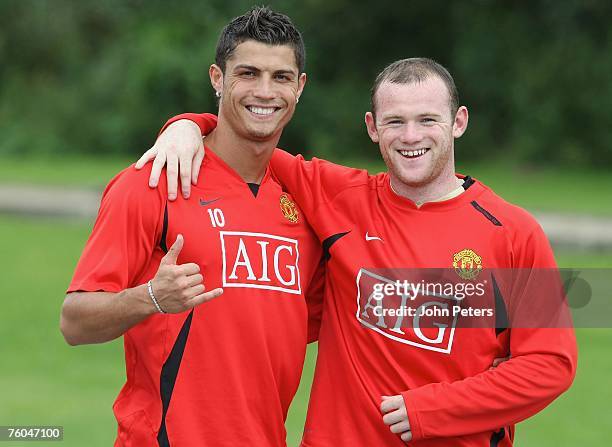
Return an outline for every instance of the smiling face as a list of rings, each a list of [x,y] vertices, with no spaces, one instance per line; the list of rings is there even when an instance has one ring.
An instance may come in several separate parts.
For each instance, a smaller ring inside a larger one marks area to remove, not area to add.
[[[467,109],[461,106],[456,114],[452,114],[448,89],[443,81],[435,75],[431,75],[421,82],[403,84],[384,82],[380,85],[376,93],[376,117],[371,113],[366,114],[366,125],[371,139],[379,145],[381,153],[390,173],[392,184],[401,183],[409,187],[425,187],[431,184],[454,181],[454,139],[462,135],[467,125]]]
[[[294,113],[297,98],[301,95],[307,76],[299,73],[293,48],[288,45],[271,45],[251,40],[246,40],[238,45],[226,62],[225,73],[216,65],[211,66],[210,71],[211,82],[216,91],[221,93],[219,109],[219,124],[226,122],[236,134],[249,140],[262,141],[278,137]]]

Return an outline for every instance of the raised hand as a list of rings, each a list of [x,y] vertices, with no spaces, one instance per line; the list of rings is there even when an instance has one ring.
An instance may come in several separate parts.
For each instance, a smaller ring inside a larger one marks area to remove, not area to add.
[[[158,271],[151,282],[153,293],[161,309],[167,313],[180,313],[219,296],[223,293],[223,289],[219,288],[206,292],[199,266],[195,263],[177,264],[177,261],[184,244],[183,236],[179,234],[173,245],[162,259]]]
[[[146,151],[136,164],[136,169],[140,169],[149,161],[154,159],[153,165],[149,180],[149,186],[157,187],[162,169],[167,163],[167,172],[168,196],[169,200],[175,200],[177,196],[179,169],[180,173],[182,194],[185,198],[189,198],[191,182],[196,185],[201,164],[204,157],[204,150],[200,128],[192,120],[182,119],[171,124],[160,134],[152,148]]]

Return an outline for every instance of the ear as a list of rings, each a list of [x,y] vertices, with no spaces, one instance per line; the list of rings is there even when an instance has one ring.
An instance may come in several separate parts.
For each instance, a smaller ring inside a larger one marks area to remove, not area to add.
[[[306,73],[301,73],[298,79],[298,88],[296,94],[296,102],[302,94],[304,88],[307,80],[307,76]]]
[[[467,127],[469,118],[468,110],[465,106],[461,106],[457,111],[454,121],[453,126],[453,137],[457,138],[461,137],[464,133]]]
[[[212,64],[209,69],[209,75],[211,82],[211,84],[215,91],[221,93],[223,90],[223,73],[220,67],[215,64]]]
[[[379,143],[379,138],[377,129],[374,116],[373,116],[372,112],[366,112],[365,117],[365,123],[367,130],[368,134],[373,142],[375,143]]]

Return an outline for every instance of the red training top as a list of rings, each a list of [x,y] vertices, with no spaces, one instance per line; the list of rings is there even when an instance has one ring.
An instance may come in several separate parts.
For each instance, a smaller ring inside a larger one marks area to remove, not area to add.
[[[185,242],[177,263],[199,263],[207,290],[223,286],[223,295],[188,312],[177,314],[155,314],[124,333],[127,380],[114,405],[114,411],[119,427],[115,446],[224,446],[251,445],[277,447],[285,445],[284,420],[300,379],[307,341],[317,337],[323,282],[320,269],[321,247],[294,201],[267,172],[259,187],[247,184],[209,149],[191,200],[166,201],[167,193],[165,185],[153,190],[147,186],[151,166],[138,172],[131,166],[114,178],[105,190],[97,220],[78,265],[68,291],[117,292],[142,284],[153,278],[168,247],[182,234]],[[309,311],[312,315],[310,328],[307,324]],[[307,308],[306,293],[312,305]]]
[[[566,327],[529,326],[499,327],[496,319],[490,327],[470,328],[431,324],[426,328],[418,327],[414,320],[395,315],[376,316],[371,299],[373,280],[387,282],[380,269],[446,268],[470,280],[479,279],[495,297],[498,314],[511,313],[515,294],[537,309],[553,313],[561,310],[537,304],[543,297],[537,293],[538,272],[556,268],[553,253],[540,226],[527,212],[503,200],[480,182],[464,176],[464,193],[450,200],[426,203],[420,207],[393,192],[387,173],[371,176],[366,171],[347,168],[314,158],[310,163],[277,149],[270,163],[275,175],[297,200],[323,245],[327,261],[324,309],[319,338],[319,353],[302,446],[311,447],[406,445],[383,424],[380,410],[381,396],[403,394],[415,446],[512,446],[514,424],[537,413],[570,386],[576,371],[577,351],[573,329]],[[205,136],[217,124],[214,115],[183,114],[170,121],[186,118],[196,122]],[[511,270],[522,279],[521,290],[510,291],[516,284],[496,284],[492,271]],[[489,369],[494,359],[511,355],[511,359],[494,369]],[[439,298],[435,305],[443,307]]]

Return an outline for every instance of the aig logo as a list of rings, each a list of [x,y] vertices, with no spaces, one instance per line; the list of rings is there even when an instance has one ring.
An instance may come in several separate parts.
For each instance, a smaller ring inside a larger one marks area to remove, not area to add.
[[[260,233],[221,231],[220,236],[223,261],[223,287],[237,287],[254,288],[280,291],[293,294],[301,294],[300,277],[298,263],[299,257],[298,240]]]
[[[361,268],[357,276],[357,309],[356,318],[364,326],[392,340],[427,350],[449,354],[452,348],[453,338],[457,320],[457,316],[445,315],[456,302],[455,298],[439,295],[431,295],[404,293],[393,293],[380,297],[377,292],[383,284],[395,284],[393,280]]]

